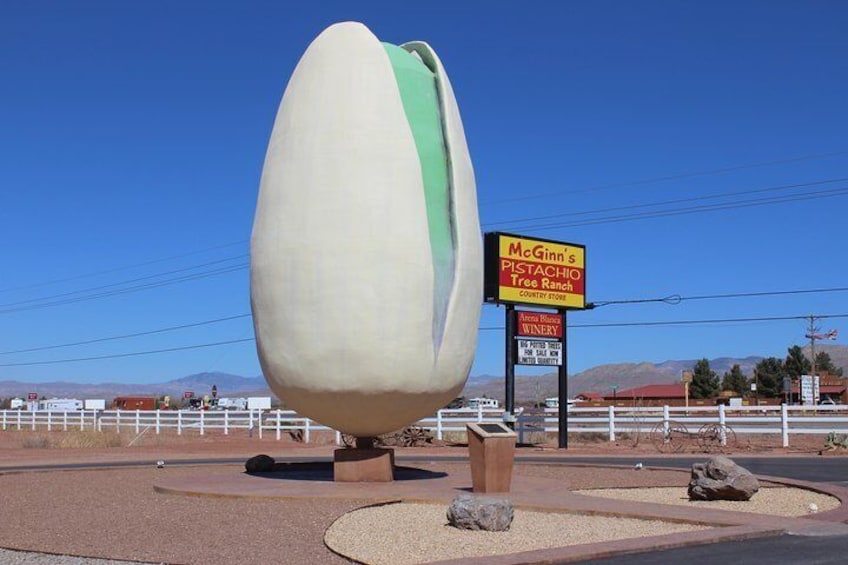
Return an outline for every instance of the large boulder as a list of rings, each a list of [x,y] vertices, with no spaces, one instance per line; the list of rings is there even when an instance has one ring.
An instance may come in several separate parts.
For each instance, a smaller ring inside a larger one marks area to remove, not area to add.
[[[728,458],[719,456],[711,459],[705,463],[694,463],[691,472],[691,479],[688,486],[688,495],[691,500],[724,500],[745,501],[750,499],[759,489],[759,483],[754,475]]]
[[[274,472],[275,462],[274,458],[264,454],[260,454],[248,459],[245,464],[245,469],[248,474]]]
[[[500,531],[508,531],[514,516],[513,505],[509,500],[485,496],[461,495],[453,500],[447,511],[447,518],[450,525],[460,529],[469,530]]]

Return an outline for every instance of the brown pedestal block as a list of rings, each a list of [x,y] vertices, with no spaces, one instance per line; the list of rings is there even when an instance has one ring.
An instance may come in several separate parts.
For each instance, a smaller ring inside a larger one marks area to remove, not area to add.
[[[336,449],[334,453],[334,481],[339,482],[393,482],[394,450],[384,448],[350,448],[348,449]]]
[[[499,424],[467,424],[467,430],[472,479],[473,493],[488,493],[509,492],[511,481],[515,450],[516,434],[508,428]]]

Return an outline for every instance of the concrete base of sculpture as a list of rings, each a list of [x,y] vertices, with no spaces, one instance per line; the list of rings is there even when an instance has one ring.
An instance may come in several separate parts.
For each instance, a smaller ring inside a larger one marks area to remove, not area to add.
[[[473,489],[473,493],[488,493],[509,492],[511,482],[515,448],[516,434],[501,424],[467,424],[467,430]]]
[[[358,448],[340,449],[335,450],[333,472],[334,482],[392,482],[394,477],[394,450],[385,448]]]

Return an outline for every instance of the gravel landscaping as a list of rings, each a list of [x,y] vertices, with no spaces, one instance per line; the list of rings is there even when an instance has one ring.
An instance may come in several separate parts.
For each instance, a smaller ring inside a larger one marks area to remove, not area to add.
[[[125,565],[136,562],[124,561],[108,560],[60,555],[56,555],[32,552],[27,552],[8,550],[0,548],[0,563],[7,565]]]
[[[689,506],[694,510],[706,508],[773,515],[775,516],[796,517],[832,510],[840,506],[839,500],[831,496],[803,489],[775,487],[761,488],[749,501],[711,501],[689,500],[686,487],[643,487],[637,488],[603,489],[590,489],[573,491],[580,494],[623,500]]]
[[[344,515],[331,526],[325,536],[325,541],[330,548],[355,560],[372,565],[410,565],[441,560],[499,555],[572,545],[707,529],[703,526],[647,520],[516,510],[512,526],[505,532],[463,531],[447,525],[445,505],[401,503],[359,509]],[[380,531],[379,537],[367,534]]]

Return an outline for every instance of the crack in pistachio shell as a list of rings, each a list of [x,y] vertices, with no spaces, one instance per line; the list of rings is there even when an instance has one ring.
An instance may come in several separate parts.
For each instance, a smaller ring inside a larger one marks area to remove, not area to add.
[[[435,73],[422,62],[419,56],[394,45],[383,43],[397,81],[402,103],[416,146],[421,166],[434,274],[434,307],[433,340],[437,357],[444,331],[449,301],[454,280],[455,250],[452,221],[450,192],[451,188],[441,109]]]

